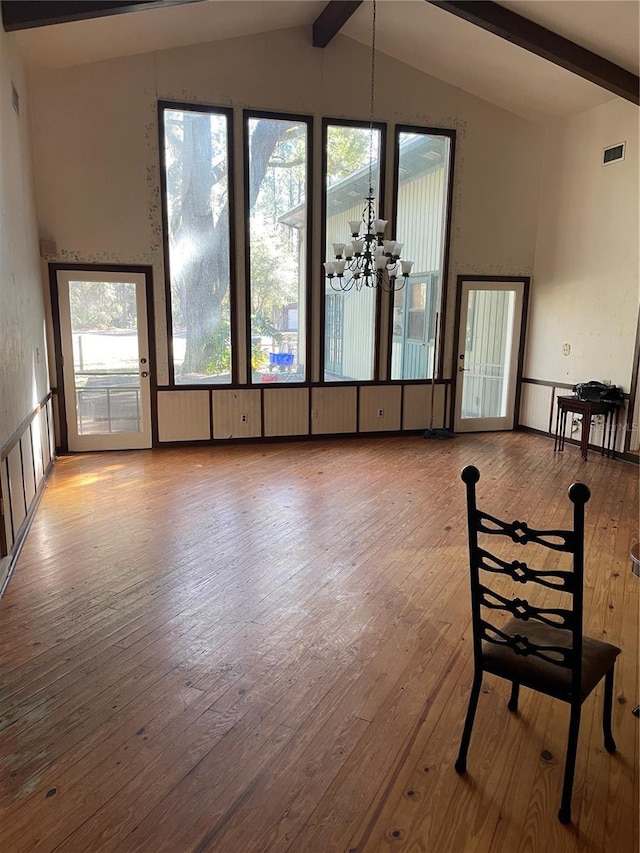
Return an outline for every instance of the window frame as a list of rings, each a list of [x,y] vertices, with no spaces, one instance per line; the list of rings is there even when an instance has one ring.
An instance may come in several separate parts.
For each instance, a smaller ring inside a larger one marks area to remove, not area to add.
[[[452,129],[344,118],[322,117],[320,132],[321,145],[318,174],[314,119],[311,115],[244,108],[241,113],[241,148],[236,152],[239,108],[162,99],[157,101],[165,297],[168,383],[162,387],[178,390],[212,390],[230,388],[262,388],[254,381],[251,363],[251,304],[249,186],[249,120],[262,118],[303,123],[307,126],[306,199],[306,260],[304,264],[306,309],[303,327],[306,335],[305,350],[305,379],[285,384],[294,387],[373,385],[383,383],[419,384],[430,381],[427,377],[416,379],[392,378],[394,327],[393,297],[376,290],[373,336],[373,366],[371,379],[332,380],[325,378],[327,311],[326,279],[323,267],[327,234],[327,142],[330,127],[372,128],[379,132],[380,147],[378,160],[377,215],[384,219],[388,182],[392,191],[391,233],[396,233],[397,223],[401,133],[407,133],[445,137],[449,139],[449,173],[447,178],[439,303],[436,308],[442,330],[446,322],[455,172],[456,131]],[[170,110],[223,116],[226,122],[227,183],[229,228],[229,298],[231,354],[231,382],[205,382],[177,383],[174,355],[172,296],[168,221],[165,112]],[[434,380],[444,381],[444,335],[440,334],[435,360]],[[319,265],[316,259],[318,248],[314,231],[314,199],[319,186],[321,192]],[[238,229],[243,229],[245,282],[238,281]],[[387,181],[387,148],[393,128],[394,159],[392,180]],[[237,196],[239,179],[243,181],[241,219]],[[245,317],[241,318],[240,309],[244,303]],[[243,163],[236,162],[241,149]],[[316,263],[319,268],[319,282],[316,277]]]
[[[165,100],[158,100],[157,105],[159,140],[160,184],[162,224],[162,243],[163,251],[167,337],[168,385],[163,387],[179,390],[206,390],[231,388],[238,385],[238,375],[237,302],[236,220],[235,189],[234,130],[234,108]],[[231,381],[227,383],[206,382],[196,383],[176,383],[173,339],[173,320],[167,196],[165,112],[171,110],[184,112],[205,113],[224,116],[227,124],[227,186],[229,229],[229,304],[231,347]]]
[[[252,336],[251,321],[251,255],[249,193],[250,195],[249,120],[261,118],[307,124],[307,152],[305,173],[306,179],[306,235],[305,292],[306,306],[304,322],[305,336],[305,378],[298,382],[276,383],[280,387],[305,387],[310,385],[312,373],[312,325],[311,321],[312,309],[312,271],[313,267],[312,250],[313,184],[313,139],[314,125],[312,116],[274,111],[245,109],[242,111],[243,157],[242,169],[244,186],[243,205],[245,292],[246,383],[243,387],[256,389],[264,386],[253,381],[253,371],[251,361],[251,340]],[[300,324],[298,316],[298,329]]]
[[[327,227],[327,150],[328,130],[329,126],[349,127],[369,129],[370,127],[380,132],[379,181],[377,200],[377,218],[384,218],[386,174],[386,153],[388,126],[387,122],[322,117],[321,153],[321,214],[320,243],[320,296],[319,374],[320,386],[341,387],[351,385],[372,385],[380,382],[380,364],[382,305],[380,289],[376,289],[376,300],[374,330],[373,375],[370,380],[329,380],[325,379],[326,335],[326,278],[322,264],[325,260]],[[362,198],[363,209],[366,200]]]
[[[452,212],[455,165],[456,131],[452,129],[402,124],[396,124],[394,128],[394,161],[392,195],[393,203],[392,219],[393,233],[397,233],[399,188],[400,150],[400,134],[407,133],[446,137],[450,140],[449,155],[449,170],[447,181],[445,202],[446,210],[444,222],[444,233],[441,271],[431,271],[428,275],[440,274],[440,298],[436,308],[439,318],[440,331],[445,328],[448,293],[448,283],[450,258]],[[387,375],[391,383],[414,384],[422,384],[433,381],[429,377],[414,379],[392,378],[393,334],[393,294],[391,294],[389,313],[390,320],[388,329],[387,356]],[[433,382],[444,380],[444,367],[445,335],[439,334],[438,349],[434,354]]]

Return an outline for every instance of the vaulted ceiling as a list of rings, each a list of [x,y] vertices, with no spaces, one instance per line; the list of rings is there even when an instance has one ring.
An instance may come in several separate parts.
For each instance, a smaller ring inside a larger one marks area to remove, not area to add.
[[[638,103],[639,29],[639,1],[635,0],[505,0],[499,2],[430,2],[423,0],[378,0],[376,39],[377,50],[529,119],[569,115],[600,104],[618,95]],[[318,43],[318,27],[323,25],[329,52],[334,32],[369,45],[371,41],[371,3],[317,0],[102,0],[46,2],[39,0],[1,0],[5,29],[11,30],[30,73],[134,54],[294,27],[307,27],[310,43]]]

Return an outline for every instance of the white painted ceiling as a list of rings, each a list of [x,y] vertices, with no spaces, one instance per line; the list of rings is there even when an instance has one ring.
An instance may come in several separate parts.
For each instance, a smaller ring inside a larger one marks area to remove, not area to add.
[[[378,0],[376,43],[379,51],[531,120],[570,115],[612,99],[615,95],[422,0]],[[197,2],[21,31],[13,34],[30,74],[127,55],[293,27],[307,27],[311,43],[311,25],[326,4],[326,0],[203,0]],[[639,60],[639,0],[508,0],[500,4],[638,74]],[[371,3],[365,1],[343,28],[341,34],[368,45],[371,41]]]

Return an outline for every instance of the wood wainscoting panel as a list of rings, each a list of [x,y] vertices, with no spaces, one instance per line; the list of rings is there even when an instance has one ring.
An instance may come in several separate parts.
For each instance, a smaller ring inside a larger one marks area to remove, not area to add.
[[[401,403],[402,389],[400,385],[376,385],[360,387],[359,431],[364,432],[387,431],[401,430]]]
[[[432,392],[431,385],[404,385],[402,428],[406,430],[416,430],[429,428],[431,424],[431,402],[433,393],[433,404],[434,412],[433,425],[434,429],[447,428],[448,424],[448,415],[445,411],[446,385],[436,383]]]
[[[34,418],[31,424],[30,436],[34,467],[35,484],[37,489],[50,462],[50,453],[48,429],[47,412],[44,406]]]
[[[213,420],[213,439],[225,439],[258,437],[262,436],[261,411],[261,391],[257,389],[238,390],[228,389],[217,389],[212,392]]]
[[[568,394],[568,391],[557,390],[554,395],[554,387],[523,382],[521,386],[521,397],[519,419],[519,425],[548,433],[550,424],[550,414],[553,410],[553,416],[551,426],[551,434],[555,429],[555,397],[559,394]]]
[[[309,431],[309,388],[270,388],[263,391],[264,420],[264,436],[284,436],[307,435]]]
[[[41,414],[42,425],[41,430],[42,435],[47,435],[47,440],[43,450],[43,460],[46,473],[56,454],[56,435],[60,434],[56,432],[55,421],[55,396],[51,396],[47,402],[45,407]]]
[[[27,511],[21,450],[21,442],[17,442],[9,453],[7,459],[7,467],[9,486],[9,494],[11,518],[15,537],[26,517]]]
[[[334,434],[353,433],[357,431],[357,413],[358,389],[354,386],[336,386],[332,387],[319,387],[312,389],[311,418],[311,429],[313,434]]]
[[[25,502],[26,510],[30,507],[36,493],[37,485],[35,478],[34,456],[31,430],[33,422],[21,437],[20,446],[22,465],[22,474]]]
[[[62,442],[60,440],[63,431],[60,416],[60,403],[58,393],[54,393],[50,401],[49,410],[50,419],[49,422],[50,428],[49,432],[52,438],[51,458],[54,458],[56,446],[60,446]],[[56,435],[58,438],[58,445],[56,445]]]
[[[6,556],[10,551],[14,542],[14,538],[11,514],[10,491],[9,486],[8,459],[2,459],[0,465],[0,498],[2,501],[2,514],[0,514],[0,522],[3,526],[2,533],[0,536],[0,557]]]
[[[22,423],[4,447],[0,448],[0,493],[3,515],[0,533],[0,558],[9,558],[13,560],[19,549],[27,530],[55,456],[55,436],[53,430],[53,406],[51,392]],[[0,595],[3,588],[3,575],[0,579]]]
[[[158,392],[157,398],[158,422],[158,436],[160,442],[206,440],[211,438],[209,402],[209,390],[168,390]]]

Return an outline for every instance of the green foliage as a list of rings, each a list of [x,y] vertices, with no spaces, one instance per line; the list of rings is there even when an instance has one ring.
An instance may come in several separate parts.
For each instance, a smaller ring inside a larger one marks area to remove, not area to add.
[[[274,339],[277,343],[281,343],[282,339],[282,333],[267,317],[261,314],[256,315],[252,315],[252,328],[253,334],[269,336]]]
[[[204,372],[208,375],[217,375],[231,372],[231,331],[230,324],[227,320],[223,319],[219,324],[216,330],[211,333],[205,341],[205,355]]]
[[[257,371],[268,364],[269,360],[267,353],[262,349],[259,343],[253,343],[251,350],[251,365],[253,370]]]
[[[330,129],[327,150],[327,173],[330,185],[347,177],[359,169],[369,165],[370,137],[369,127],[364,128],[334,125]],[[378,155],[378,148],[379,136],[374,129],[373,146],[373,152],[374,160]]]
[[[70,305],[74,331],[78,332],[111,329],[135,329],[137,313],[135,290],[135,286],[130,283],[120,282],[71,282],[69,290]]]

